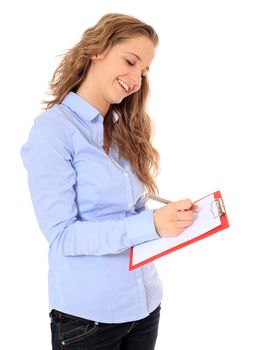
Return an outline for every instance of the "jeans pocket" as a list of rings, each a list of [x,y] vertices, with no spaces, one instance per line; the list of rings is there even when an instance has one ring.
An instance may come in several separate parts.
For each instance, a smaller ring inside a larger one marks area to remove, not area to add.
[[[62,345],[66,346],[85,339],[87,337],[94,333],[98,330],[98,322],[93,321],[89,320],[75,319],[74,320],[70,320],[66,322],[60,323],[60,340]]]

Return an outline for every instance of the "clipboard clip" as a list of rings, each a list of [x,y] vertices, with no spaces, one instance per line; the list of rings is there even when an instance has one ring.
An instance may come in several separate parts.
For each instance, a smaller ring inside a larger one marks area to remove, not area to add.
[[[226,213],[225,210],[225,208],[223,202],[221,198],[220,198],[213,200],[211,204],[211,211],[212,213],[214,218],[220,217]]]

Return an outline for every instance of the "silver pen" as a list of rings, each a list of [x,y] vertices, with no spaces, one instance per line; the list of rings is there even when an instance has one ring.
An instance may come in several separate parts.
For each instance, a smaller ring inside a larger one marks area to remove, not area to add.
[[[170,203],[170,201],[161,197],[151,194],[147,193],[145,195],[145,199],[147,200],[151,199],[162,203],[166,204]]]
[[[166,204],[170,203],[171,201],[158,196],[152,194],[146,193],[145,196],[145,200],[149,200],[150,199]],[[193,210],[194,213],[198,213],[200,211],[196,210]]]

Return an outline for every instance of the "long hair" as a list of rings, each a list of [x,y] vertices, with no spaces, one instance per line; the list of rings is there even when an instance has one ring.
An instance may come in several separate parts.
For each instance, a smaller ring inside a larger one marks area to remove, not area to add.
[[[49,95],[53,96],[52,101],[41,101],[46,105],[45,110],[61,102],[70,91],[76,92],[85,79],[91,64],[93,55],[103,53],[106,49],[110,49],[119,42],[138,35],[143,35],[150,39],[156,48],[159,42],[158,35],[151,26],[134,17],[122,14],[112,13],[103,16],[94,26],[87,29],[83,34],[80,41],[72,48],[67,51],[55,71],[52,78],[49,83]],[[146,111],[147,100],[149,93],[149,86],[148,77],[142,79],[141,88],[136,92],[126,97],[118,104],[112,104],[109,109],[104,119],[104,128],[109,144],[113,144],[117,145],[120,155],[130,161],[132,167],[136,174],[144,184],[146,190],[154,194],[158,193],[158,189],[156,184],[155,179],[159,172],[159,154],[152,144],[152,137],[154,133],[154,129],[152,121]],[[113,122],[113,113],[117,113],[119,117],[117,122]]]

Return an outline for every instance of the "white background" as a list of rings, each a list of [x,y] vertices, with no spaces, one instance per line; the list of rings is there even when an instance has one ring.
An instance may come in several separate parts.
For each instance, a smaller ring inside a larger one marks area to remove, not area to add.
[[[198,199],[216,190],[221,190],[230,222],[229,229],[159,259],[156,262],[164,287],[160,328],[156,349],[202,350],[239,349],[261,350],[260,328],[261,300],[260,273],[260,124],[260,94],[261,68],[260,35],[261,31],[259,1],[206,0],[154,1],[61,1],[47,0],[41,1],[4,1],[0,8],[1,62],[1,196],[2,200],[1,213],[1,344],[8,342],[4,349],[51,350],[48,310],[47,281],[47,255],[48,247],[35,219],[27,186],[27,175],[19,155],[21,145],[25,142],[34,119],[40,110],[40,103],[58,61],[56,56],[76,43],[85,29],[95,24],[102,15],[108,12],[119,12],[133,15],[151,24],[160,35],[160,45],[150,71],[151,89],[149,111],[155,125],[154,143],[161,155],[161,172],[158,181],[161,196],[173,200],[184,198]]]

